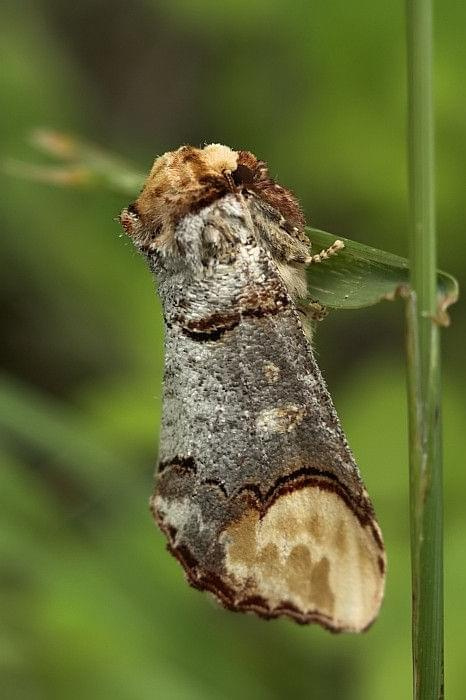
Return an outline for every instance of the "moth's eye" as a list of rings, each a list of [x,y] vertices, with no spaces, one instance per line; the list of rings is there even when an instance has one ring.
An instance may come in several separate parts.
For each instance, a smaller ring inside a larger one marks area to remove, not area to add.
[[[140,216],[135,203],[132,203],[128,205],[127,209],[128,213],[138,219],[140,218]]]
[[[249,185],[253,183],[254,179],[254,172],[248,167],[240,163],[235,171],[231,172],[231,176],[234,182],[237,186],[244,185]]]

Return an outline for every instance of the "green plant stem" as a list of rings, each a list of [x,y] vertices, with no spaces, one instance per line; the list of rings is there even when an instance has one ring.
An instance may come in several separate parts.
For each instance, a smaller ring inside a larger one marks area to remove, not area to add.
[[[408,161],[410,198],[411,284],[412,292],[408,301],[407,316],[407,335],[408,389],[410,436],[410,493],[413,611],[412,627],[414,696],[417,700],[443,698],[443,572],[442,451],[441,444],[439,327],[435,321],[437,310],[435,212],[434,195],[434,164],[432,88],[432,13],[431,0],[407,0],[408,108]]]

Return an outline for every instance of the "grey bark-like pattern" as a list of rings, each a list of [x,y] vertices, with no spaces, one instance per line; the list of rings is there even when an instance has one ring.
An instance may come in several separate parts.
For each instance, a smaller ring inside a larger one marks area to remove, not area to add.
[[[268,617],[286,613],[300,621],[314,619],[336,629],[340,623],[317,609],[300,610],[292,598],[273,606],[256,591],[257,586],[243,583],[238,590],[234,574],[226,567],[224,533],[252,509],[262,516],[280,496],[308,487],[331,491],[354,513],[361,526],[369,531],[378,559],[372,575],[383,575],[383,547],[372,509],[322,377],[300,323],[298,314],[269,252],[259,243],[249,210],[240,197],[228,195],[196,214],[187,215],[174,230],[178,256],[151,255],[151,264],[156,275],[165,318],[165,366],[160,461],[155,494],[152,500],[155,517],[168,536],[172,552],[180,559],[193,585],[213,591],[227,606],[254,610]]]
[[[300,317],[322,316],[325,309],[298,305],[306,292],[306,265],[320,263],[343,247],[340,241],[314,256],[304,232],[304,217],[293,194],[270,178],[266,164],[248,152],[213,144],[201,149],[185,146],[157,158],[139,198],[120,214],[122,226],[148,260],[157,280],[165,318],[165,364],[162,426],[158,473],[151,505],[154,517],[168,538],[170,551],[179,559],[192,586],[212,592],[226,607],[238,611],[251,611],[268,618],[286,615],[301,623],[317,622],[333,631],[363,631],[375,620],[384,594],[385,556],[381,534],[374,513],[314,356]]]

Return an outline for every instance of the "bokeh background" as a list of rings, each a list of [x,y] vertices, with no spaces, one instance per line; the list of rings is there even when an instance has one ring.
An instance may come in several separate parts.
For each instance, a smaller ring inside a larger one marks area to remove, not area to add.
[[[160,409],[162,358],[162,320],[149,273],[113,220],[128,198],[100,190],[60,188],[1,175],[1,296],[3,328],[0,349],[3,371],[0,382],[0,672],[3,697],[33,700],[98,698],[115,700],[336,698],[343,700],[409,698],[411,690],[408,483],[403,304],[386,302],[362,311],[334,313],[318,327],[317,355],[374,502],[385,536],[389,560],[386,598],[379,620],[364,636],[334,636],[318,628],[302,628],[287,621],[267,622],[227,612],[185,584],[180,567],[168,554],[148,512]],[[403,255],[408,254],[405,148],[405,60],[403,3],[254,0],[83,0],[73,3],[60,0],[4,0],[0,12],[2,157],[33,158],[26,137],[34,127],[45,126],[85,136],[147,171],[156,155],[185,143],[219,142],[251,150],[268,161],[273,175],[296,191],[312,225]],[[441,266],[461,279],[465,273],[464,228],[466,4],[448,0],[438,3],[435,28],[439,254]],[[464,497],[466,490],[464,341],[466,320],[461,304],[452,309],[452,326],[444,332],[445,503],[446,513],[446,681],[449,698],[464,697],[465,550]]]

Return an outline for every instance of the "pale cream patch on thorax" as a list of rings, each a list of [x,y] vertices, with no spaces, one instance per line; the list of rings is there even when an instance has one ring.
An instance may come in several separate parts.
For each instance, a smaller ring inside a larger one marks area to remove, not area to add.
[[[268,382],[272,384],[276,382],[279,378],[280,374],[280,369],[274,363],[270,362],[266,362],[263,366],[263,371],[266,378]]]
[[[306,413],[306,407],[293,404],[286,404],[273,408],[263,409],[258,415],[256,419],[256,429],[261,432],[282,433],[291,432],[294,428],[301,423]]]
[[[230,148],[221,144],[211,144],[204,147],[204,149],[200,152],[207,167],[208,167],[220,174],[226,171],[232,171],[236,170],[238,161],[238,152],[234,151]]]
[[[271,610],[287,603],[297,608],[303,615],[316,614],[324,617],[336,629],[361,632],[377,615],[383,597],[384,577],[380,569],[380,560],[384,555],[368,524],[363,526],[353,512],[336,492],[313,485],[283,495],[274,502],[262,518],[257,510],[251,509],[237,522],[226,529],[221,537],[225,547],[225,565],[234,587],[243,597],[260,596],[266,600]]]

